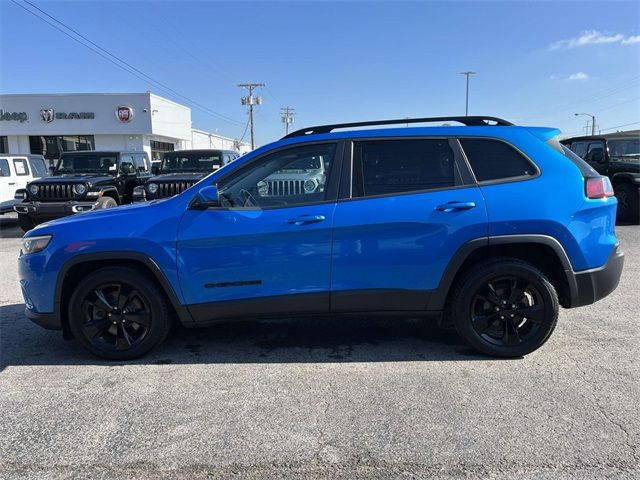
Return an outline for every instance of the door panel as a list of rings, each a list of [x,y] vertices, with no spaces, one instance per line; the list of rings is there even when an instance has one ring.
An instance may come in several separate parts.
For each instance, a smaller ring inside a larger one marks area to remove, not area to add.
[[[426,309],[430,291],[435,290],[449,261],[460,247],[470,240],[487,236],[487,217],[483,196],[477,186],[455,189],[340,202],[336,208],[334,223],[334,248],[332,258],[332,307],[333,311],[374,310],[400,311]],[[450,208],[450,202],[460,202],[463,208]]]
[[[195,304],[276,296],[289,296],[299,294],[328,293],[330,285],[330,264],[332,225],[335,203],[262,210],[190,210],[186,212],[179,227],[178,249],[178,268],[182,290],[187,304]],[[312,311],[317,311],[318,305],[309,305]],[[327,294],[324,309],[329,309]]]

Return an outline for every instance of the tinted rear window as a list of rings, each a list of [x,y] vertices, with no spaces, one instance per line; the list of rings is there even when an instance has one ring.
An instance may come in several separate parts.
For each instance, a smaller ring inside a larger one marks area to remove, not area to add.
[[[520,153],[516,149],[501,141],[490,139],[460,139],[462,146],[478,182],[536,175],[536,168]]]

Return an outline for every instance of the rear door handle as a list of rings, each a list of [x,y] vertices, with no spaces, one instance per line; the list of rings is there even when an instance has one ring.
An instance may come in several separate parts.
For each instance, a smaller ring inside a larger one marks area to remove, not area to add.
[[[325,220],[325,215],[302,215],[297,217],[289,219],[287,222],[289,224],[302,225],[304,224],[317,223],[321,222]]]
[[[467,210],[475,207],[477,203],[473,202],[458,202],[454,201],[444,204],[438,205],[435,209],[436,211],[449,212],[461,210]]]

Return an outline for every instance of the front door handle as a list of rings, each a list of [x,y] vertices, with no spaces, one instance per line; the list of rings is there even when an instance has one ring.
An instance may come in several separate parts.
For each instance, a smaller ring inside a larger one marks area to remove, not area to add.
[[[458,202],[454,201],[444,204],[438,205],[435,209],[436,211],[449,212],[461,210],[467,210],[475,207],[477,203],[473,202]]]
[[[304,224],[317,223],[321,222],[325,220],[325,215],[302,215],[297,217],[289,219],[287,222],[289,224],[302,225]]]

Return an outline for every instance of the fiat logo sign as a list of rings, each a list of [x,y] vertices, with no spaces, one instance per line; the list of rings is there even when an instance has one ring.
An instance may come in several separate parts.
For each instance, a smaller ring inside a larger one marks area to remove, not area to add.
[[[118,106],[116,110],[116,114],[117,118],[120,122],[127,123],[131,121],[133,117],[133,110],[130,106],[123,105],[119,106]]]

